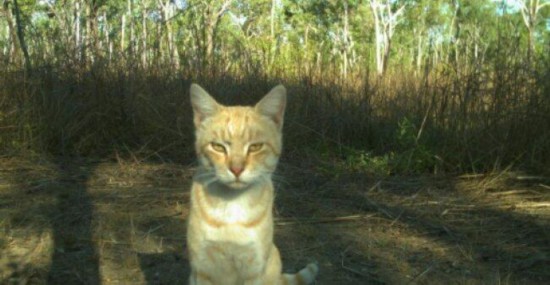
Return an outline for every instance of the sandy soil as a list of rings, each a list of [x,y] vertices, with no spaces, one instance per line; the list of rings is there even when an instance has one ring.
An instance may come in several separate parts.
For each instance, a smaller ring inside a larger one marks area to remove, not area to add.
[[[448,176],[378,177],[364,173],[342,172],[334,173],[284,162],[275,178],[278,186],[276,208],[276,242],[282,253],[285,271],[291,272],[299,269],[311,260],[317,260],[322,268],[317,284],[550,284],[550,181],[543,177],[532,177],[512,172],[454,177]],[[187,284],[188,267],[185,244],[185,222],[188,210],[188,193],[193,167],[185,165],[126,162],[115,163],[78,160],[40,160],[2,159],[0,163],[0,284]]]

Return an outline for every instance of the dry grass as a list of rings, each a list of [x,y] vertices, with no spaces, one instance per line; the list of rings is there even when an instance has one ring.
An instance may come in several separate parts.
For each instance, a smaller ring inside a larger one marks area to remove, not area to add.
[[[382,172],[397,174],[453,172],[458,173],[484,173],[509,167],[547,174],[550,164],[550,110],[548,97],[550,86],[544,68],[531,72],[520,66],[504,66],[495,71],[454,74],[448,70],[434,71],[424,79],[409,73],[391,73],[384,79],[356,73],[345,81],[330,73],[313,76],[294,77],[280,74],[280,78],[259,74],[236,74],[217,77],[202,77],[190,71],[178,71],[162,66],[153,66],[147,70],[99,65],[86,68],[47,66],[36,70],[30,77],[18,72],[1,72],[0,77],[0,145],[4,155],[73,155],[91,157],[113,157],[115,152],[126,158],[193,162],[192,133],[188,88],[192,81],[200,83],[220,101],[227,104],[253,104],[277,83],[284,83],[289,89],[288,111],[285,117],[285,151],[291,155],[307,152],[330,164],[338,160],[354,160],[354,166],[371,163],[380,156],[385,165]],[[369,156],[361,161],[361,155]]]
[[[322,266],[318,284],[543,284],[550,282],[550,212],[549,179],[542,177],[532,177],[512,172],[454,177],[445,176],[377,177],[360,172],[330,173],[314,168],[307,168],[287,160],[278,173],[276,242],[281,250],[287,272],[296,270],[312,259],[318,260]],[[27,160],[3,159],[0,163],[0,284],[186,284],[187,264],[185,249],[185,220],[188,208],[188,190],[193,167],[167,163],[155,164],[125,160],[116,162],[80,160]]]
[[[252,104],[276,84],[282,82],[289,88],[289,102],[285,120],[285,150],[276,180],[278,184],[276,240],[284,257],[285,270],[294,271],[315,258],[322,266],[318,284],[534,284],[550,282],[549,207],[550,120],[548,69],[527,70],[519,63],[457,74],[452,70],[435,70],[423,79],[407,73],[390,73],[383,79],[353,73],[346,82],[329,73],[300,76],[281,73],[279,78],[266,74],[240,74],[209,77],[208,72],[178,71],[160,65],[144,70],[123,65],[104,66],[100,63],[91,67],[51,66],[36,68],[30,77],[18,72],[1,72],[0,86],[0,284],[186,284],[187,269],[185,249],[185,222],[189,185],[194,161],[192,128],[188,92],[190,81],[199,82],[224,104]]]

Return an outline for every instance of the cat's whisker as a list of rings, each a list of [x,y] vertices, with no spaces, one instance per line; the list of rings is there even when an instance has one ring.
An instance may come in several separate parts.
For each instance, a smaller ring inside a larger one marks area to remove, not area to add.
[[[204,183],[207,188],[210,184],[211,184],[218,181],[220,179],[214,176],[213,178],[212,176],[212,178],[205,181]]]
[[[200,179],[209,177],[214,176],[215,176],[215,173],[200,173],[196,175],[195,174],[195,178]]]
[[[216,173],[215,170],[205,170],[203,171],[202,171],[196,174],[195,177],[199,177],[200,179],[200,177],[209,176],[215,176]]]

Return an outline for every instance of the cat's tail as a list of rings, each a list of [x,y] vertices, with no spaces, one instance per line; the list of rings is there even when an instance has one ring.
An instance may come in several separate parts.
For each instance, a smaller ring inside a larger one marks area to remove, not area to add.
[[[315,262],[309,264],[304,268],[298,272],[294,274],[282,274],[281,279],[280,285],[308,285],[312,283],[319,272],[319,265]]]

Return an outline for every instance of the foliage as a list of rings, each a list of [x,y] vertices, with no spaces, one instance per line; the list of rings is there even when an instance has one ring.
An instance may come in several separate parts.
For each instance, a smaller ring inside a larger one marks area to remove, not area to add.
[[[275,84],[281,82],[289,87],[290,94],[286,128],[286,148],[291,155],[316,148],[312,142],[322,142],[325,161],[364,171],[389,174],[446,171],[486,171],[511,165],[545,172],[550,162],[550,132],[545,126],[550,124],[548,29],[543,23],[550,10],[548,5],[541,8],[531,37],[523,22],[521,11],[500,1],[370,1],[389,6],[394,11],[402,8],[388,52],[388,67],[383,76],[377,76],[375,24],[369,1],[233,0],[197,1],[94,1],[73,0],[69,1],[18,1],[21,7],[17,12],[10,1],[4,1],[2,22],[8,29],[1,34],[0,69],[0,144],[5,154],[26,153],[71,154],[105,156],[121,150],[141,153],[146,157],[192,159],[192,132],[188,125],[189,106],[185,95],[190,81],[197,81],[225,102],[251,103]],[[21,28],[33,69],[24,69],[25,59],[16,30]],[[530,39],[535,48],[530,52]]]

